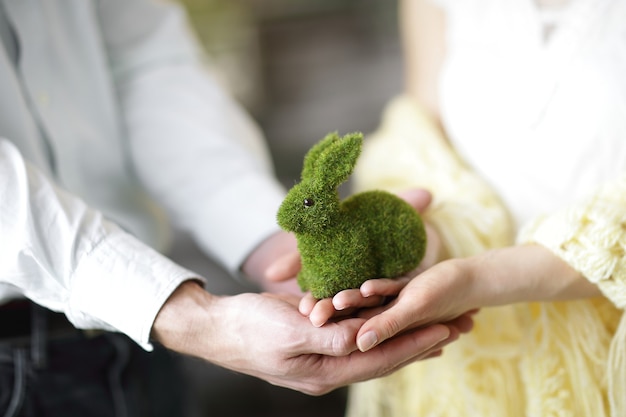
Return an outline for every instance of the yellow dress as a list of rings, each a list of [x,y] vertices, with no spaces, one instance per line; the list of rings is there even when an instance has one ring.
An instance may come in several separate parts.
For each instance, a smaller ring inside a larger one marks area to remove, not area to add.
[[[472,416],[514,417],[519,416],[605,416],[626,417],[626,320],[623,315],[626,299],[626,176],[602,187],[587,198],[547,217],[535,218],[520,231],[516,231],[512,220],[498,197],[483,180],[465,165],[420,108],[407,97],[399,97],[389,105],[379,130],[367,138],[354,178],[355,192],[378,187],[394,191],[416,186],[433,190],[435,199],[425,216],[440,232],[451,256],[468,256],[488,249],[524,241],[544,244],[599,286],[605,297],[571,302],[522,304],[484,309],[476,316],[474,329],[446,348],[441,357],[412,364],[387,377],[354,385],[350,390],[347,417]]]

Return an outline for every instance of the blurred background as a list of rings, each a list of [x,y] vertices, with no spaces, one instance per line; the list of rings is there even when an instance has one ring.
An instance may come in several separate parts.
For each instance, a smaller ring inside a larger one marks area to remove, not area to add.
[[[266,136],[279,178],[288,188],[299,179],[302,159],[308,148],[327,133],[335,130],[342,134],[354,131],[371,132],[377,127],[383,108],[390,98],[403,90],[402,62],[398,34],[396,1],[386,0],[179,0],[186,8],[193,26],[222,82],[258,122]],[[346,389],[340,389],[320,397],[312,397],[268,384],[260,380],[215,367],[194,359],[183,358],[183,364],[190,381],[189,402],[193,417],[287,417],[340,417],[345,413]],[[251,289],[233,279],[203,255],[186,235],[178,235],[174,248],[173,259],[211,279],[207,287],[214,294],[232,294]]]

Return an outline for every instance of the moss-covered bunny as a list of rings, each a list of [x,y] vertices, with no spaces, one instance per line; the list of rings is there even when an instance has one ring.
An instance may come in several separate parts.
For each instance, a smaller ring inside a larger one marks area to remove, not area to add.
[[[296,235],[302,260],[302,269],[298,276],[298,283],[303,290],[310,290],[313,296],[318,299],[329,297],[344,289],[357,288],[367,279],[396,277],[415,269],[425,254],[426,236],[422,220],[419,215],[408,203],[394,195],[383,191],[372,191],[355,194],[343,201],[339,200],[338,186],[349,178],[360,154],[363,137],[361,133],[353,133],[341,137],[336,133],[330,133],[310,149],[305,158],[300,182],[291,189],[285,198],[277,214],[278,223],[284,230],[292,232]]]

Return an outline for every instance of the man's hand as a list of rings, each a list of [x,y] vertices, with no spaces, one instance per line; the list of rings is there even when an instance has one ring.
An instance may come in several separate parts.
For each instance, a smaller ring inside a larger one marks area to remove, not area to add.
[[[163,345],[178,352],[195,356],[229,369],[258,377],[271,383],[315,395],[321,395],[341,386],[389,374],[400,367],[417,360],[438,355],[442,347],[458,337],[458,332],[448,326],[439,324],[413,330],[390,340],[364,353],[357,350],[356,335],[366,319],[352,318],[317,328],[297,311],[298,297],[288,295],[282,296],[263,294],[244,294],[228,297],[220,297],[209,294],[195,282],[189,281],[181,285],[166,302],[157,316],[153,328],[153,337]]]
[[[289,293],[302,296],[302,292],[297,285],[295,278],[300,270],[301,266],[299,253],[297,249],[297,243],[294,235],[283,231],[279,231],[266,239],[251,253],[245,261],[242,267],[242,272],[253,282],[262,288],[262,290],[274,293]]]

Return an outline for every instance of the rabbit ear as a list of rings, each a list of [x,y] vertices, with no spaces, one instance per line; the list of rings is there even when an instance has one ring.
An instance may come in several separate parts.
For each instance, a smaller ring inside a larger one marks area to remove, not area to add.
[[[341,139],[337,132],[332,132],[328,134],[308,151],[305,156],[304,159],[303,167],[301,176],[302,180],[313,178],[315,175],[315,167],[317,163],[319,157],[322,152],[330,146]]]
[[[315,168],[315,174],[317,178],[323,185],[335,187],[346,181],[351,174],[354,168],[361,151],[363,136],[359,131],[354,133],[348,134],[339,140],[334,142],[319,155]]]

